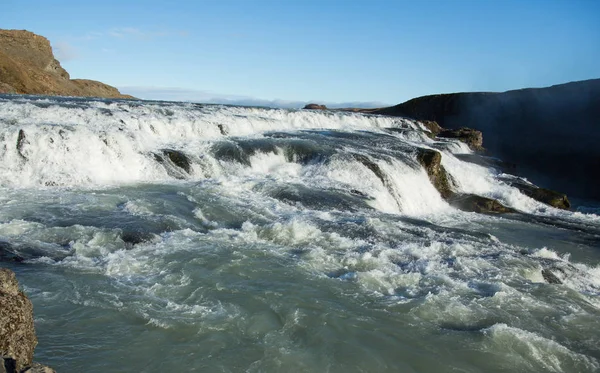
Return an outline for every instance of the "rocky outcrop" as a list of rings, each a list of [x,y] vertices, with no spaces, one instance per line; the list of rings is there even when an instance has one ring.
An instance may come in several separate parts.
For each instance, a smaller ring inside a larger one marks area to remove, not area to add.
[[[435,150],[419,148],[417,154],[417,160],[424,168],[428,175],[431,182],[440,193],[443,198],[449,198],[453,193],[451,189],[449,176],[444,168],[441,164],[441,153]]]
[[[0,30],[0,93],[52,95],[96,97],[111,98],[134,98],[131,96],[122,94],[115,88],[100,82],[89,80],[71,79],[67,71],[63,69],[58,60],[54,57],[50,43],[45,37],[23,30]]]
[[[454,130],[448,129],[441,129],[436,136],[440,137],[457,139],[467,144],[471,149],[476,151],[480,151],[484,150],[483,145],[483,136],[481,131],[476,130],[469,128],[464,127],[459,129]]]
[[[414,118],[420,120],[435,121],[444,128],[453,129],[467,127],[482,131],[486,137],[486,148],[489,154],[511,164],[517,164],[516,173],[538,184],[576,196],[600,200],[600,175],[594,171],[600,169],[600,132],[598,128],[600,117],[600,78],[537,89],[526,89],[497,93],[461,93],[423,96],[392,107],[371,110],[369,113]]]
[[[23,292],[19,290],[17,281],[14,273],[8,269],[0,268],[0,355],[4,358],[5,362],[11,359],[14,360],[14,366],[16,371],[20,371],[32,364],[34,350],[37,343],[37,339],[34,331],[33,316],[33,306]]]
[[[517,210],[505,206],[496,200],[472,194],[455,194],[448,198],[448,202],[454,207],[463,211],[472,212],[492,214],[505,213],[513,213]]]
[[[316,110],[327,110],[328,108],[324,105],[323,105],[312,103],[305,105],[303,109]]]
[[[4,268],[0,268],[0,373],[17,373],[22,372],[37,373],[53,373],[52,369],[32,362],[37,340],[34,329],[32,304],[23,292],[19,290],[17,281],[14,272]]]
[[[562,193],[547,189],[538,187],[533,185],[528,185],[519,183],[511,185],[521,190],[520,191],[524,194],[540,202],[544,203],[553,207],[566,210],[570,209],[571,205],[566,195]]]
[[[429,177],[430,181],[440,194],[449,204],[458,209],[469,212],[485,213],[489,214],[512,213],[517,211],[505,206],[496,200],[472,194],[463,194],[455,193],[452,189],[452,179],[441,164],[441,153],[435,150],[419,148],[417,152],[416,159],[424,168]]]

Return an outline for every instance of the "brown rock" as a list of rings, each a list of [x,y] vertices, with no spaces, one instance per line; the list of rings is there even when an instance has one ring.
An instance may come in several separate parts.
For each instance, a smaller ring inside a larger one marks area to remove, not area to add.
[[[32,304],[22,291],[18,290],[18,284],[14,273],[8,269],[0,268],[0,355],[4,357],[4,366],[9,359],[14,359],[14,365],[17,372],[19,372],[24,368],[31,366],[35,347],[37,344],[37,339],[34,331],[33,316],[33,309]]]
[[[48,39],[25,30],[0,30],[0,93],[34,94],[96,97],[113,98],[134,98],[128,95],[123,95],[115,88],[99,82],[88,80],[71,80],[68,72],[61,67],[59,61],[55,59]]]
[[[417,154],[417,160],[425,169],[433,185],[440,193],[443,198],[449,198],[453,193],[451,189],[449,177],[443,166],[441,164],[441,153],[435,150],[419,148]]]
[[[471,194],[455,194],[448,199],[448,202],[454,207],[461,210],[471,212],[494,214],[497,213],[510,213],[517,212],[513,209],[505,206],[493,199]]]
[[[450,129],[442,129],[438,132],[438,136],[440,137],[457,139],[467,144],[472,149],[476,151],[483,151],[483,136],[481,131],[463,127],[459,129],[454,130]]]
[[[421,121],[420,122],[424,127],[430,131],[431,135],[431,137],[434,137],[438,135],[443,129],[436,121],[432,121],[425,120]]]

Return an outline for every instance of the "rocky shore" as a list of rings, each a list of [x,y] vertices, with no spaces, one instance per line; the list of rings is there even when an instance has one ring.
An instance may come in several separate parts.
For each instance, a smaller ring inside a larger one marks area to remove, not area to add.
[[[4,268],[0,268],[0,373],[54,373],[54,370],[33,361],[34,350],[37,344],[37,338],[34,331],[33,312],[33,307],[31,302],[19,288],[14,272]]]
[[[97,81],[81,79],[71,79],[69,74],[60,64],[53,54],[49,40],[44,37],[25,30],[0,30],[0,93],[73,96],[112,98],[134,98],[130,96],[121,94],[116,88]]]

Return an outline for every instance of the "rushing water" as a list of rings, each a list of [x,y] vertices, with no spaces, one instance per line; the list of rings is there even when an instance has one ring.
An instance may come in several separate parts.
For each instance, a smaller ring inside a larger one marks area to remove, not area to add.
[[[505,181],[512,176],[462,160],[470,149],[455,140],[431,140],[418,121],[356,114],[198,105],[194,104],[0,96],[0,265],[12,268],[34,305],[38,345],[35,359],[62,372],[241,372],[592,372],[600,370],[600,219],[594,206],[581,206],[573,211],[557,210],[526,197]],[[499,200],[520,212],[494,216],[458,211],[443,200],[416,159],[417,148],[433,148],[442,152],[442,162],[458,192],[473,193]],[[548,283],[541,271],[551,272],[561,283]]]

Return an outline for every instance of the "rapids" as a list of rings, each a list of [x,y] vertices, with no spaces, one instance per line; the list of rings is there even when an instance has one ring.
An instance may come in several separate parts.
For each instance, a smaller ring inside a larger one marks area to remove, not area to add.
[[[38,345],[35,359],[62,372],[96,371],[321,372],[508,372],[594,372],[600,370],[600,218],[597,205],[583,202],[571,211],[554,209],[524,195],[506,180],[519,179],[501,170],[466,161],[473,154],[466,145],[455,140],[430,138],[424,125],[410,119],[347,113],[159,102],[0,95],[0,264],[13,270],[34,305]],[[454,209],[440,195],[417,160],[418,148],[439,150],[455,191],[493,198],[518,212],[501,215],[475,214]]]

